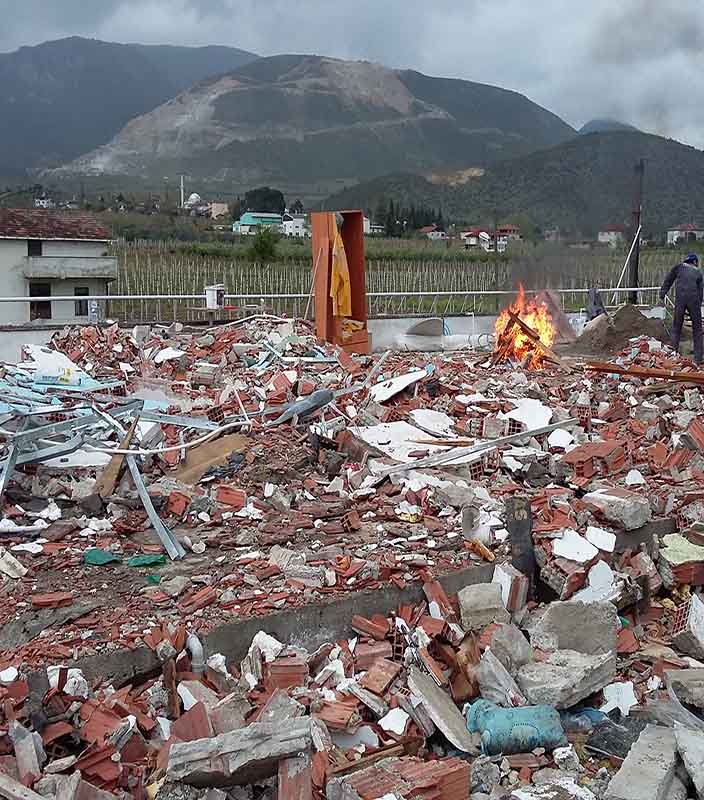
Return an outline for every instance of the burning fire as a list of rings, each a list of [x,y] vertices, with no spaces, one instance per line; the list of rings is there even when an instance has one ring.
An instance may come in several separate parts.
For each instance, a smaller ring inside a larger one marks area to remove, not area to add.
[[[528,366],[534,369],[543,368],[544,354],[540,348],[535,346],[535,341],[527,332],[513,321],[512,315],[516,316],[536,334],[542,344],[549,347],[554,343],[556,333],[549,310],[544,303],[536,304],[534,300],[527,301],[523,286],[519,284],[519,290],[516,300],[506,309],[501,312],[495,324],[495,354],[497,362],[512,358],[522,362],[530,354]]]

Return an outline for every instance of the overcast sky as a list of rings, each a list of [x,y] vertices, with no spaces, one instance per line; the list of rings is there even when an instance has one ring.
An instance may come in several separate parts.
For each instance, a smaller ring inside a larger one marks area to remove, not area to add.
[[[390,66],[414,68],[429,74],[464,78],[518,90],[577,126],[594,117],[613,116],[644,129],[704,148],[704,0],[433,0],[357,0],[353,3],[322,0],[55,0],[0,0],[0,52],[74,34],[112,41],[186,45],[225,44],[267,55],[278,53],[312,53],[381,62]]]

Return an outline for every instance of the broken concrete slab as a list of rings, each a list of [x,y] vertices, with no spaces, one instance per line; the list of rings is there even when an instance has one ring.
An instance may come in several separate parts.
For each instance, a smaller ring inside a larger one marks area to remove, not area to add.
[[[166,777],[200,787],[220,787],[245,784],[275,775],[280,759],[292,757],[309,750],[312,744],[310,718],[288,719],[285,725],[278,723],[253,723],[245,728],[210,738],[181,743],[175,742],[171,744]]]
[[[675,727],[675,736],[677,749],[689,776],[694,784],[699,800],[704,800],[704,733],[688,729],[676,722]]]
[[[460,607],[462,624],[466,631],[478,631],[492,623],[510,623],[510,616],[503,603],[501,586],[497,583],[489,583],[465,587],[457,593]]]
[[[588,789],[579,785],[571,778],[566,777],[556,779],[550,782],[535,786],[527,786],[516,789],[509,795],[510,800],[596,800],[595,795]]]
[[[611,682],[616,674],[616,652],[593,655],[588,655],[574,651],[562,650],[549,655],[546,661],[527,664],[520,668],[516,677],[518,685],[529,702],[535,705],[550,705],[559,709],[569,708]]]
[[[41,768],[46,759],[40,735],[29,730],[15,719],[9,724],[9,737],[13,743],[18,770],[21,782],[27,786],[32,786],[41,775]]]
[[[224,698],[213,708],[209,715],[216,734],[222,734],[242,728],[246,726],[246,718],[251,710],[251,706],[245,696],[240,691],[235,691]]]
[[[0,795],[7,800],[46,800],[46,797],[37,793],[26,787],[0,770]]]
[[[282,724],[283,722],[304,716],[306,708],[296,700],[292,698],[283,690],[277,688],[267,702],[258,718],[258,722],[263,723],[277,723]]]
[[[491,636],[490,649],[511,675],[515,674],[519,668],[533,660],[533,652],[530,644],[521,630],[512,624],[500,624]]]
[[[664,584],[669,589],[680,584],[700,584],[702,575],[702,564],[704,560],[704,546],[689,541],[685,536],[678,534],[670,534],[663,537],[659,553],[658,568]]]
[[[556,601],[550,604],[536,623],[528,629],[532,646],[545,651],[570,650],[591,655],[611,652],[616,650],[617,632],[620,626],[615,606],[609,602]]]
[[[620,488],[613,488],[609,487],[585,494],[583,501],[599,510],[605,519],[622,527],[628,532],[640,528],[651,520],[652,512],[648,497],[644,494]]]
[[[680,702],[700,708],[704,708],[704,668],[694,668],[690,669],[680,669],[666,670],[665,675],[666,683],[672,688]]]
[[[479,755],[479,746],[467,730],[465,721],[460,711],[446,692],[439,688],[432,678],[422,672],[416,667],[411,667],[408,678],[408,686],[412,694],[420,700],[433,722],[448,740],[458,749],[473,755]]]
[[[672,729],[652,725],[648,725],[630,750],[620,769],[612,779],[605,795],[606,800],[666,800],[674,779],[677,759],[677,749],[675,733]]]

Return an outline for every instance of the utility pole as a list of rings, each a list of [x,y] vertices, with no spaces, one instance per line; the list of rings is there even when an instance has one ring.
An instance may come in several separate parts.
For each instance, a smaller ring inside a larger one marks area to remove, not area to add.
[[[634,168],[635,181],[632,216],[632,242],[635,238],[635,243],[633,247],[629,264],[629,286],[635,290],[630,293],[629,300],[630,303],[636,305],[638,301],[638,293],[636,290],[639,286],[640,235],[642,211],[643,185],[644,181],[645,163],[644,159],[640,159]]]
[[[184,194],[184,177],[185,177],[182,173],[180,176],[180,208],[182,209],[184,206],[185,199]]]

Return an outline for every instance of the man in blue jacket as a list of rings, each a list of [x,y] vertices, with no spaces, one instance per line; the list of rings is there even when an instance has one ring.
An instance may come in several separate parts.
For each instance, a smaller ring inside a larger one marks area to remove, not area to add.
[[[698,256],[694,253],[690,253],[684,261],[674,266],[667,276],[661,288],[660,299],[664,300],[672,285],[676,283],[676,292],[674,314],[672,328],[672,348],[678,352],[685,312],[687,312],[691,321],[693,330],[694,359],[698,366],[702,364],[702,317],[701,312],[704,284],[702,274],[698,266]]]

